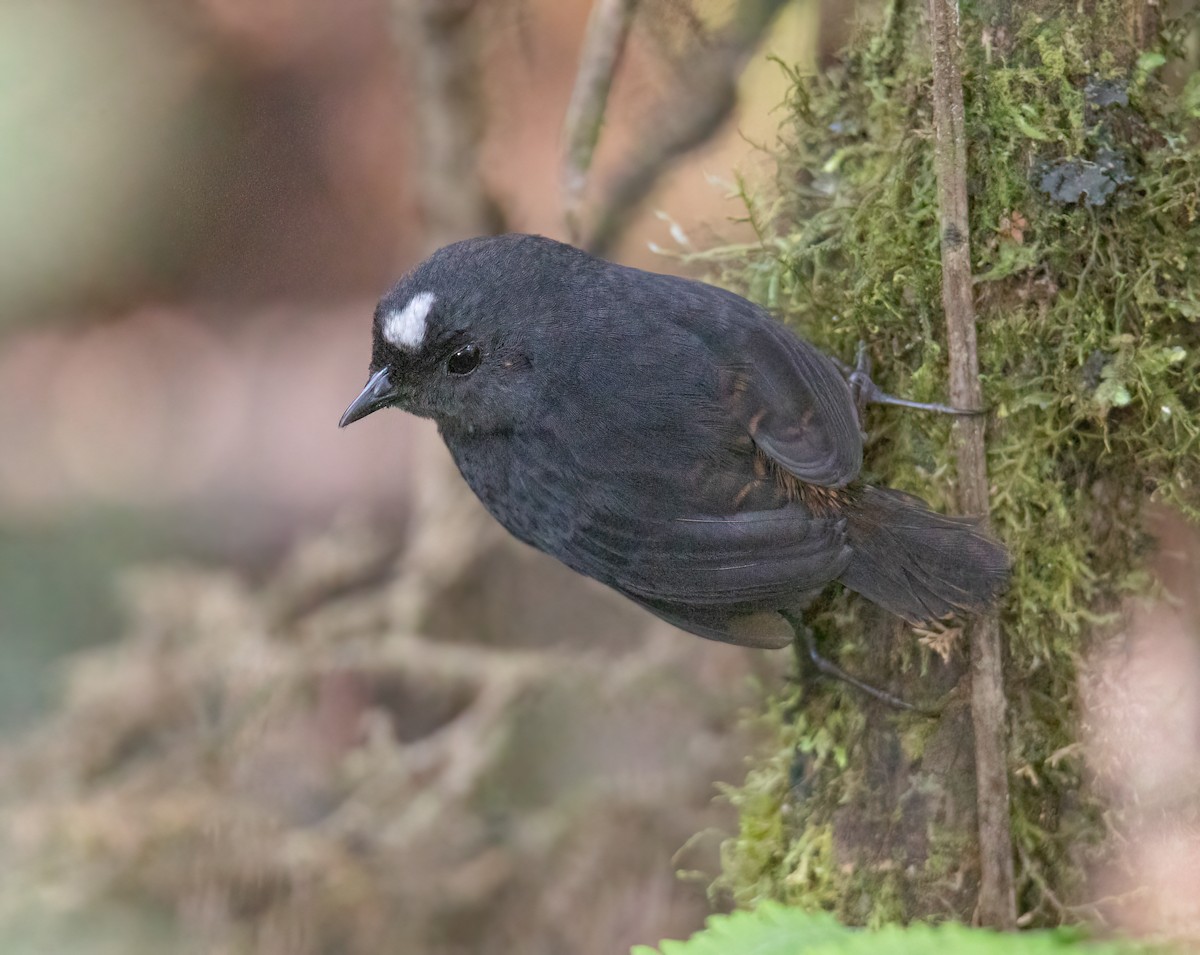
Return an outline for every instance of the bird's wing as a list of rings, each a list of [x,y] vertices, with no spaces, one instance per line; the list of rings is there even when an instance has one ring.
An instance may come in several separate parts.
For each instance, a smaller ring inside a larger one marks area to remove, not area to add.
[[[726,372],[723,386],[738,419],[759,447],[783,469],[806,483],[839,488],[854,480],[862,466],[862,439],[850,389],[833,363],[815,347],[797,338],[780,324],[768,320],[752,328],[742,343],[738,363]]]
[[[800,506],[791,506],[771,511],[743,512],[725,516],[688,516],[659,521],[596,519],[575,538],[575,555],[583,571],[636,598],[695,606],[720,606],[775,602],[775,608],[786,604],[778,602],[789,595],[820,588],[840,574],[849,559],[843,520],[815,518]]]
[[[706,638],[757,648],[779,648],[791,641],[791,628],[776,611],[799,607],[845,569],[849,559],[842,520],[814,518],[799,506],[790,506],[775,511],[745,512],[719,517],[692,516],[659,523],[612,522],[594,523],[578,541],[571,563],[580,571],[601,580],[676,626]]]

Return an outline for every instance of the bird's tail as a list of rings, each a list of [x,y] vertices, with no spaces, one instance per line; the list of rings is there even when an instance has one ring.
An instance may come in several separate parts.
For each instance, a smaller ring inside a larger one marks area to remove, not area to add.
[[[930,510],[921,499],[893,489],[866,486],[847,510],[847,539],[854,555],[840,579],[844,585],[915,625],[931,624],[953,615],[982,612],[1005,587],[1009,573],[1009,561],[1004,547],[985,533],[975,519],[942,515]]]

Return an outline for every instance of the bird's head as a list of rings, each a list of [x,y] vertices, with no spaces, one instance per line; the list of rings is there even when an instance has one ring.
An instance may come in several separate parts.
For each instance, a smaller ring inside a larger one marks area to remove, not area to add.
[[[372,359],[368,384],[342,415],[340,426],[345,426],[385,407],[397,407],[437,421],[443,428],[473,432],[509,429],[525,419],[535,404],[540,366],[554,362],[556,314],[560,314],[563,288],[571,273],[594,260],[570,247],[534,236],[511,235],[468,240],[443,248],[402,278],[380,301],[374,314]]]

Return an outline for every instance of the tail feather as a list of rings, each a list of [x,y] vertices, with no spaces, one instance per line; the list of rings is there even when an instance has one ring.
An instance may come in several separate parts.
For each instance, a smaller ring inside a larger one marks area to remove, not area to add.
[[[915,625],[928,625],[951,616],[984,611],[1005,588],[1009,574],[1009,560],[1003,546],[986,534],[975,519],[942,515],[930,510],[921,499],[890,488],[865,487],[848,512],[847,539],[854,555],[840,579],[844,585]]]

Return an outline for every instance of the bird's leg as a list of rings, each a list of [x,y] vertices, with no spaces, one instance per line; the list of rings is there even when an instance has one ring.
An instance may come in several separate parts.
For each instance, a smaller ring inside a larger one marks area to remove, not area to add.
[[[859,691],[892,708],[913,712],[930,717],[937,717],[937,712],[918,707],[887,691],[880,689],[857,678],[842,669],[819,653],[811,629],[796,616],[790,613],[782,613],[794,630],[795,639],[794,645],[798,659],[805,655],[820,674],[846,683]]]
[[[923,403],[897,397],[884,392],[870,379],[871,361],[864,342],[860,342],[857,349],[855,365],[852,367],[835,358],[833,360],[848,382],[857,407],[860,413],[867,404],[874,403],[887,404],[941,413],[959,415],[972,415],[984,413],[978,409],[962,409],[939,403]]]

